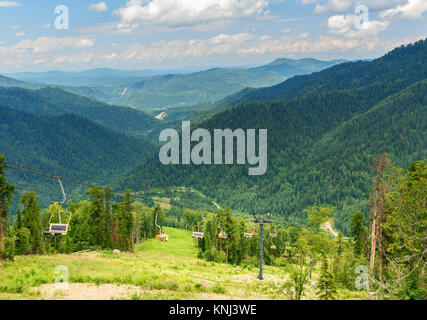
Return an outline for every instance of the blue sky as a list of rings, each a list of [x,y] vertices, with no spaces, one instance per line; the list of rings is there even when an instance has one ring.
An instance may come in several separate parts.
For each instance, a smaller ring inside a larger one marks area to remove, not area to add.
[[[60,70],[80,70],[102,67],[126,69],[177,69],[191,66],[200,67],[255,65],[269,62],[280,57],[298,58],[311,57],[328,60],[337,59],[362,59],[378,57],[396,46],[426,37],[427,23],[427,0],[371,0],[366,2],[358,0],[129,0],[99,1],[65,0],[60,1],[44,0],[35,1],[21,0],[17,1],[0,1],[0,72]],[[68,8],[69,29],[57,29],[54,22],[61,15],[54,12],[59,4]]]

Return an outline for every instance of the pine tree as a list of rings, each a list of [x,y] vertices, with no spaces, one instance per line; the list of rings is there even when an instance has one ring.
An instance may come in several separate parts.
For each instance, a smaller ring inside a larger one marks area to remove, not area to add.
[[[7,228],[8,208],[13,198],[13,193],[15,192],[14,188],[5,178],[5,172],[7,169],[7,164],[3,155],[0,155],[0,258],[5,257],[5,237]]]
[[[102,248],[106,246],[107,241],[106,236],[106,223],[104,201],[104,192],[102,188],[98,187],[94,187],[86,191],[86,194],[91,197],[91,205],[89,210],[92,223],[93,236],[93,240],[94,244]]]
[[[42,233],[42,229],[40,223],[40,212],[41,210],[39,206],[38,197],[34,191],[23,193],[19,204],[23,206],[24,226],[29,230],[31,235],[30,244],[32,253],[38,253],[38,254],[43,252]]]
[[[15,257],[16,250],[15,249],[16,239],[15,230],[9,226],[7,234],[5,238],[5,247],[4,258],[8,260],[13,262]]]
[[[134,250],[133,245],[133,235],[134,223],[132,203],[134,199],[131,194],[131,190],[127,190],[122,202],[120,204],[121,213],[120,226],[119,231],[120,229],[120,234],[122,238],[122,250]]]
[[[17,214],[17,216],[15,224],[15,229],[18,230],[22,228],[23,227],[21,211],[18,207]]]
[[[112,231],[113,233],[112,216],[112,208],[111,204],[112,190],[110,189],[106,189],[104,193],[105,201],[105,247],[111,249],[113,248],[113,238]]]
[[[16,254],[21,255],[25,255],[29,253],[31,248],[30,241],[31,237],[31,233],[30,232],[27,228],[23,227],[21,228],[16,230],[16,241],[15,248]]]
[[[329,271],[329,266],[327,257],[325,253],[322,253],[322,261],[321,274],[318,283],[318,290],[319,298],[322,300],[333,300],[335,299],[336,289],[335,282],[333,274]]]
[[[351,234],[353,238],[354,244],[354,252],[356,256],[360,256],[362,254],[364,245],[366,240],[367,230],[367,228],[363,225],[364,219],[364,214],[361,212],[357,212],[352,216],[351,223]]]

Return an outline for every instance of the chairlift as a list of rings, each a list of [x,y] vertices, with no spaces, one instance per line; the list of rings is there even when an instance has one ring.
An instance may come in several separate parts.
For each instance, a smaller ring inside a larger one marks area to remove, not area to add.
[[[70,224],[72,213],[68,211],[62,209],[62,205],[66,202],[66,195],[61,181],[58,177],[57,180],[60,186],[63,197],[62,202],[56,202],[54,203],[56,211],[51,214],[49,221],[49,231],[44,232],[45,234],[49,234],[53,236],[57,236],[59,235],[66,236],[70,229]],[[61,222],[64,215],[69,216],[66,223]],[[57,223],[52,222],[53,218],[57,215]]]
[[[248,232],[247,229],[246,229],[243,235],[244,238],[249,239],[253,237],[253,230],[252,232]],[[252,223],[251,221],[250,228],[251,228],[253,224]]]
[[[193,232],[193,233],[192,237],[196,239],[202,239],[204,235],[202,232]]]
[[[251,225],[250,225],[252,228],[251,236],[253,237],[257,237],[258,235],[258,233],[257,233],[255,228],[253,227],[253,223],[251,219]]]
[[[277,233],[270,233],[269,236],[271,244],[270,249],[274,250],[278,249],[277,248],[274,243],[273,240],[277,235],[275,234]]]
[[[168,235],[164,232],[162,232],[162,227],[159,225],[157,223],[158,211],[156,214],[155,220],[155,224],[159,230],[158,234],[156,235],[156,239],[163,242],[168,242]]]
[[[168,236],[167,234],[163,232],[164,233],[159,233],[156,235],[156,239],[163,242],[168,242]]]
[[[219,220],[219,227],[221,231],[220,232],[218,235],[219,238],[222,239],[227,239],[228,237],[229,236],[225,233],[224,232],[222,228],[220,222],[221,224],[221,220]]]
[[[194,231],[194,227],[193,229],[193,233],[192,237],[195,239],[202,239],[204,235],[204,232],[200,232],[200,222],[198,222],[197,225],[197,232]],[[204,217],[202,211],[200,211],[202,218],[202,224],[204,221]]]

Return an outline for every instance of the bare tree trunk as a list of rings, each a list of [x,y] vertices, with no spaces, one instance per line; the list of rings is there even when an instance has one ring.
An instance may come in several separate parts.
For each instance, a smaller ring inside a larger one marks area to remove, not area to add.
[[[2,222],[0,222],[0,258],[3,258],[4,256],[5,249],[4,240],[4,227]]]
[[[371,229],[371,245],[370,260],[370,264],[369,273],[370,277],[372,277],[375,265],[375,261],[376,243],[376,221],[377,209],[375,206],[373,217]]]
[[[382,238],[382,227],[381,227],[383,215],[383,206],[384,194],[385,190],[383,186],[381,186],[383,173],[386,166],[389,162],[388,155],[386,154],[382,154],[375,159],[375,163],[377,175],[376,177],[375,186],[376,193],[375,197],[375,201],[373,209],[373,213],[371,229],[371,245],[369,276],[372,277],[375,267],[376,245],[379,241],[380,255],[379,259],[380,271],[380,278],[382,271],[382,262],[381,258],[382,252],[381,244]]]
[[[3,207],[0,201],[0,258],[4,258],[5,246],[4,242],[5,230],[5,225],[7,221],[8,220],[3,221],[2,213]]]
[[[229,250],[229,239],[227,239],[227,249],[226,260],[226,264],[228,264]]]
[[[132,252],[134,253],[135,252],[134,249],[134,235],[132,230],[131,234],[132,248]]]

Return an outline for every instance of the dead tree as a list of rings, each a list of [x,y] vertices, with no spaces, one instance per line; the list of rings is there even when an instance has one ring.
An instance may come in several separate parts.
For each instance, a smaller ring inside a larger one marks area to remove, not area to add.
[[[371,221],[371,242],[370,263],[369,274],[371,278],[374,271],[375,266],[376,248],[378,242],[380,251],[380,256],[379,261],[380,269],[382,268],[381,263],[382,247],[380,242],[382,241],[382,231],[383,209],[383,205],[385,198],[386,188],[382,182],[385,168],[390,163],[389,158],[387,154],[382,154],[375,159],[376,176],[374,184],[375,190],[375,199],[373,203]]]

